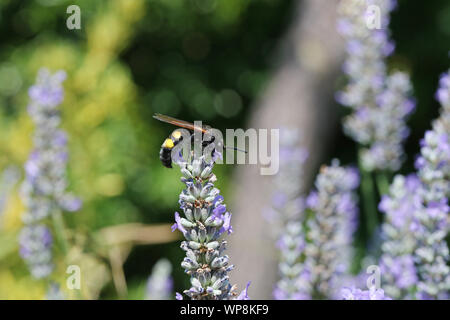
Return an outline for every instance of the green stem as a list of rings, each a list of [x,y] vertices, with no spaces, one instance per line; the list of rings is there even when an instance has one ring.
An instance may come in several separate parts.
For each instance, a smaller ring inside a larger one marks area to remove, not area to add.
[[[369,238],[371,237],[378,224],[378,219],[377,206],[376,195],[373,178],[371,172],[364,169],[360,160],[359,162],[359,166],[361,174],[361,188],[364,206],[365,217],[367,234]]]
[[[52,220],[57,241],[62,250],[63,255],[65,260],[69,250],[69,243],[67,234],[64,221],[61,210],[55,210],[52,214]],[[75,299],[82,300],[85,298],[82,294],[81,290],[74,290],[76,291],[75,295]]]
[[[64,222],[62,215],[62,212],[59,210],[55,210],[52,215],[52,218],[56,236],[59,243],[62,249],[65,258],[66,254],[67,256],[69,246],[65,227]]]
[[[386,172],[378,172],[376,175],[376,182],[378,190],[380,196],[387,194],[388,194],[389,190],[389,178]]]

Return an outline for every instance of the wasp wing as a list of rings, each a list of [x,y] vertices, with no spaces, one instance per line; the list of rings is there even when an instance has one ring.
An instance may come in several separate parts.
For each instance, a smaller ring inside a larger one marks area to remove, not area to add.
[[[196,126],[193,123],[178,119],[168,116],[157,113],[155,113],[152,117],[160,121],[184,128],[191,130],[200,131],[204,133],[206,132],[206,129],[202,127]]]

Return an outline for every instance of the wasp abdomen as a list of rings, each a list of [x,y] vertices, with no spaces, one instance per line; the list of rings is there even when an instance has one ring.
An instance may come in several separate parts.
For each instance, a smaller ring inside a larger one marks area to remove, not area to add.
[[[168,168],[172,168],[171,162],[171,149],[165,148],[161,148],[160,153],[160,160],[164,166]]]
[[[183,138],[181,133],[179,130],[175,130],[163,143],[160,150],[160,160],[164,166],[168,168],[172,168],[172,160],[171,153],[173,149]]]

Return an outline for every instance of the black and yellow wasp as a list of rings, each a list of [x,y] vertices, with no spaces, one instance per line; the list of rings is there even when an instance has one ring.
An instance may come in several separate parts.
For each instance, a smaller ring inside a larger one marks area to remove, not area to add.
[[[172,168],[172,160],[171,153],[174,147],[178,144],[183,140],[183,136],[182,132],[178,128],[172,132],[168,138],[167,137],[161,146],[159,155],[161,161],[164,166],[168,168]],[[182,120],[177,119],[172,117],[156,113],[153,117],[158,120],[167,123],[189,130],[191,132],[198,132],[202,134],[206,134],[211,128],[210,126],[204,125],[200,127],[192,123]],[[214,142],[215,142],[215,137],[213,136],[208,140],[202,142],[202,147],[205,147]],[[241,150],[234,147],[230,149],[246,152],[245,150]],[[194,137],[194,133],[190,135],[191,141]]]

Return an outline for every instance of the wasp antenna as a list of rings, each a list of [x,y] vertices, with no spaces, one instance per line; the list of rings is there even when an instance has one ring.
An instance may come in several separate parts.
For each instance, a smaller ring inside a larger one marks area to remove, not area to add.
[[[240,149],[236,147],[231,147],[225,146],[226,149],[231,149],[236,151],[245,152],[243,153],[248,153],[246,150]]]

